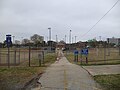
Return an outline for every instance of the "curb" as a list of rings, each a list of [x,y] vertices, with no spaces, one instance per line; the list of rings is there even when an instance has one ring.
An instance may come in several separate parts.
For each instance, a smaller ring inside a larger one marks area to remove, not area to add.
[[[38,83],[38,79],[42,76],[43,72],[42,72],[40,73],[34,77],[29,81],[24,84],[23,88],[20,89],[22,90],[26,90],[29,86],[30,84],[31,86],[32,82],[35,82],[36,85],[36,83],[40,84],[42,83]]]
[[[86,71],[87,71],[90,76],[93,77],[93,75],[88,71],[90,70],[85,69],[82,65],[81,67]]]
[[[82,66],[81,66],[84,70],[88,72],[88,73],[98,85],[100,85],[94,80],[94,76],[86,69]],[[101,85],[99,86],[100,88],[101,89],[97,88],[96,90],[103,90]]]

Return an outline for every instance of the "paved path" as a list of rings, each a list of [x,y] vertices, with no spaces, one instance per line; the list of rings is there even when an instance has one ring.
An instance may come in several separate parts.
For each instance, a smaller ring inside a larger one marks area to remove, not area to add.
[[[112,74],[120,74],[120,65],[101,65],[99,66],[86,66],[82,67],[89,71],[89,73],[93,75],[93,76],[97,75],[101,75]]]
[[[81,67],[74,64],[69,63],[67,59],[64,57],[60,57],[62,58],[58,61],[57,61],[49,67],[46,70],[46,71],[39,80],[39,82],[40,82],[42,86],[40,90],[102,90],[97,88],[100,86],[97,84],[96,83],[92,78],[87,72],[86,70],[85,70]]]

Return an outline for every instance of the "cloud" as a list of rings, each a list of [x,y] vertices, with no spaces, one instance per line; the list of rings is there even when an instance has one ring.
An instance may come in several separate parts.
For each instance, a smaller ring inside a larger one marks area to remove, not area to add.
[[[35,33],[37,33],[46,37],[48,36],[48,29],[46,28],[51,27],[52,29],[52,36],[55,41],[55,37],[56,33],[58,35],[60,40],[63,39],[64,35],[68,35],[66,36],[69,37],[69,31],[71,28],[73,37],[77,35],[77,41],[82,40],[81,36],[85,33],[102,17],[112,6],[115,2],[115,0],[67,0],[19,0],[1,0],[0,3],[0,32],[5,35],[7,33],[16,34],[16,36],[22,35],[20,36],[26,36],[25,34],[28,32],[27,37]],[[119,11],[120,7],[120,1],[98,24],[84,37],[84,40],[87,40],[90,38],[93,38],[100,35],[106,37],[108,33],[107,32],[113,33],[112,34],[108,36],[114,36],[119,37],[120,31],[119,32],[120,24],[120,17],[119,19],[120,13]],[[2,39],[0,36],[0,40],[3,41]],[[113,29],[117,31],[115,33]]]

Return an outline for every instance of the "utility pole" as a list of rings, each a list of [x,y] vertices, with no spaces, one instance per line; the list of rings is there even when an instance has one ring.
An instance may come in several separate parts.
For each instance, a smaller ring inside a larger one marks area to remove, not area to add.
[[[72,30],[70,30],[69,41],[70,45],[71,43],[71,34]]]
[[[52,45],[51,36],[51,28],[48,28],[49,32],[49,39],[50,51],[50,53],[52,49]]]
[[[76,44],[76,40],[77,36],[75,36],[75,42]]]
[[[71,34],[72,30],[70,30],[69,35],[69,50],[71,50]]]
[[[14,37],[15,39],[15,36],[11,36],[13,37],[13,44],[15,44]]]
[[[72,36],[72,42],[73,44],[74,39]]]
[[[48,36],[47,38],[47,43],[48,41]]]
[[[108,47],[108,56],[110,56],[110,51],[109,42],[109,38],[107,39],[108,45],[107,49]]]
[[[66,42],[66,34],[65,36],[65,44]]]
[[[47,28],[49,29],[49,41],[51,41],[51,28]]]
[[[56,42],[58,42],[58,39],[56,34]]]

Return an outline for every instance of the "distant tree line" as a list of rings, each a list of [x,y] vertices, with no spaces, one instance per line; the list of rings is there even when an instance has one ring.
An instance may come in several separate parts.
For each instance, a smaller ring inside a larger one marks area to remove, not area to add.
[[[30,39],[28,39],[24,38],[20,44],[11,42],[11,43],[10,47],[14,46],[18,47],[22,46],[26,46],[39,47],[50,47],[48,46],[52,47],[56,47],[56,44],[59,42],[51,41],[46,41],[48,42],[44,41],[44,37],[37,34],[35,34],[31,36]],[[96,39],[93,39],[89,40],[85,42],[79,42],[70,44],[70,45],[65,43],[64,41],[60,41],[59,43],[61,43],[65,44],[66,48],[72,47],[73,48],[77,47],[78,48],[88,47],[91,48],[99,47],[97,48],[102,47],[115,47],[115,45],[114,43],[109,43],[106,41],[97,41]],[[0,47],[7,47],[6,40],[2,43],[0,43]],[[120,46],[120,45],[117,45],[116,47]]]

